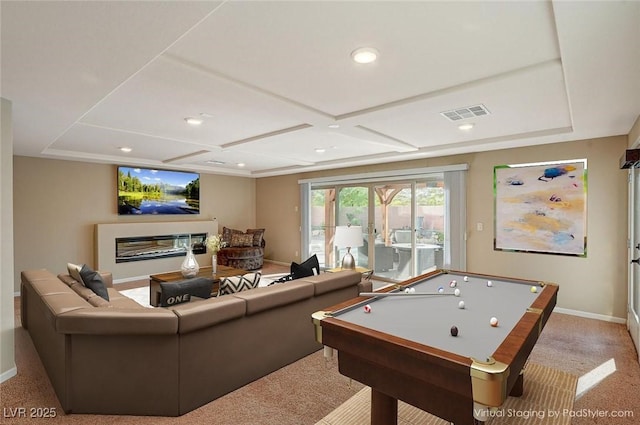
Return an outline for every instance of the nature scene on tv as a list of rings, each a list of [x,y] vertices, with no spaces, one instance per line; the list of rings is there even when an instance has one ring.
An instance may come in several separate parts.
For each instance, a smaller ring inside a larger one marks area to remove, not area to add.
[[[121,166],[118,170],[118,211],[119,215],[166,214],[199,214],[199,174],[195,173]]]

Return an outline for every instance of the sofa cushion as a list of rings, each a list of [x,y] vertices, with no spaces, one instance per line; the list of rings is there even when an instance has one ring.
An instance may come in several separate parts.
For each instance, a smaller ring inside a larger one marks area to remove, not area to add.
[[[314,287],[310,282],[296,281],[292,281],[278,285],[257,288],[253,290],[240,292],[231,296],[239,298],[246,300],[247,315],[250,315],[310,298],[314,296]]]
[[[160,306],[165,307],[185,302],[189,302],[192,296],[203,298],[210,298],[212,290],[213,280],[202,277],[200,278],[188,279],[177,282],[160,282],[161,293]]]
[[[293,279],[299,279],[299,278],[312,276],[320,274],[319,262],[317,257],[315,253],[314,255],[309,258],[300,264],[293,262],[291,264],[291,274],[293,277]]]
[[[87,287],[89,288],[98,295],[108,301],[109,299],[109,295],[103,280],[100,274],[90,268],[86,264],[82,266],[80,272],[81,282]]]
[[[212,326],[232,320],[244,317],[246,313],[246,301],[230,296],[228,297],[220,297],[178,305],[172,308],[179,321],[178,333],[185,333],[194,331]]]
[[[314,292],[316,296],[351,286],[361,281],[362,277],[361,273],[347,270],[331,273],[324,273],[320,275],[301,279],[301,281],[312,283],[314,286]]]
[[[240,276],[232,276],[223,278],[220,282],[219,295],[227,295],[251,289],[257,288],[259,284],[261,276],[261,272],[256,272],[254,273],[247,273]]]

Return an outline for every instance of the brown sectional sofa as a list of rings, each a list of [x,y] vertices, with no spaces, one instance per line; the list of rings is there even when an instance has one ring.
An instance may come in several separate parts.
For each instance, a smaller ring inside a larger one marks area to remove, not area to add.
[[[64,411],[76,413],[176,416],[181,415],[322,348],[314,339],[314,331],[310,316],[314,312],[357,296],[360,291],[371,291],[371,282],[361,280],[361,275],[354,272],[329,273],[215,298],[194,301],[169,308],[145,308],[113,289],[111,274],[102,274],[110,299],[107,303],[67,275],[55,276],[47,270],[23,271],[21,284],[22,326],[29,332]]]

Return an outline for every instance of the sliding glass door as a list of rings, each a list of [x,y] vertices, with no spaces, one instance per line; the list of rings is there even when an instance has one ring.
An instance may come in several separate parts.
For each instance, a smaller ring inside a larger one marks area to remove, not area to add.
[[[374,270],[376,276],[382,280],[400,281],[422,274],[432,269],[444,267],[445,237],[445,197],[443,174],[436,174],[419,180],[391,181],[352,185],[325,185],[311,188],[310,202],[309,255],[316,254],[322,267],[326,269],[337,267],[346,251],[345,247],[338,247],[333,244],[335,227],[347,225],[362,226],[362,245],[351,249],[358,266]]]

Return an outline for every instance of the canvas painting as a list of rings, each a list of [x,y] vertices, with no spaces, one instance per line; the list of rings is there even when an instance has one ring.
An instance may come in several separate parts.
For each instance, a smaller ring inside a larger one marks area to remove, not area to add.
[[[495,229],[494,249],[501,250],[582,256],[587,256],[586,222],[587,168],[585,160],[559,161],[533,164],[503,165],[494,167]]]

